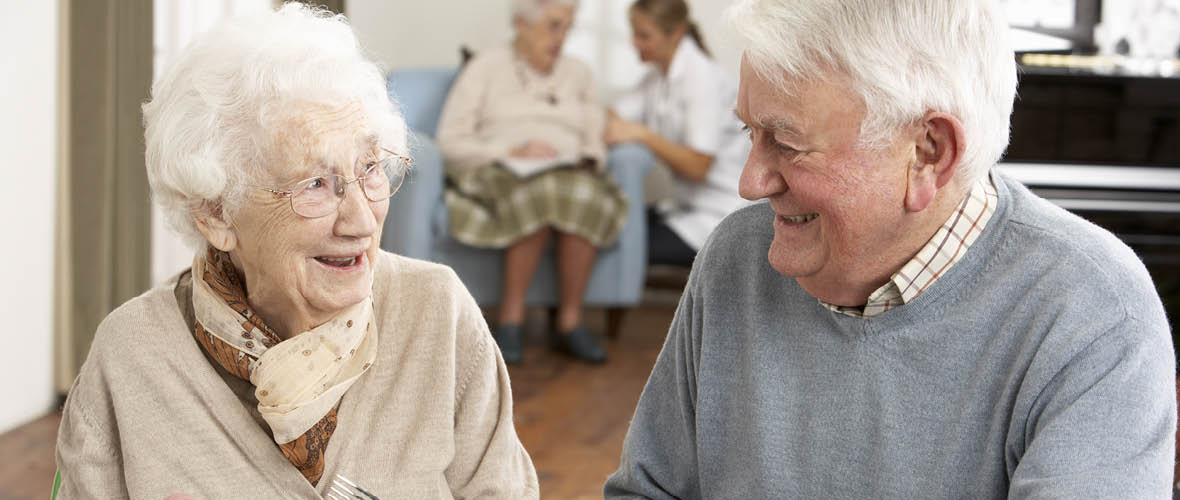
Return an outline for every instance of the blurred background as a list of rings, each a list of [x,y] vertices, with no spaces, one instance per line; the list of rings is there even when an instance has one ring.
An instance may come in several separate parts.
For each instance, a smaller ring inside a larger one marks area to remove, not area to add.
[[[0,202],[4,287],[0,299],[6,320],[0,351],[0,378],[6,400],[0,407],[1,498],[45,497],[52,472],[53,416],[86,353],[96,325],[111,309],[189,266],[192,255],[166,227],[150,203],[144,170],[140,104],[147,99],[152,79],[191,38],[221,18],[255,9],[274,8],[274,0],[0,0],[0,135],[0,157],[5,173]],[[1139,252],[1153,274],[1173,319],[1180,313],[1180,212],[1180,0],[1006,0],[1022,76],[1009,153],[1002,168],[1053,201],[1113,231]],[[507,43],[512,35],[509,0],[340,0],[314,3],[347,15],[366,51],[386,70],[456,67],[461,47],[488,48]],[[529,371],[513,370],[518,399],[544,396],[554,391],[602,391],[601,404],[618,408],[618,427],[603,433],[601,458],[605,463],[567,491],[593,491],[616,459],[626,423],[671,318],[675,295],[629,319],[624,343],[612,346],[612,352],[634,350],[642,355],[620,362],[622,382],[596,386],[595,372],[565,380],[556,364],[537,363]],[[632,48],[626,13],[630,0],[582,0],[565,51],[591,65],[606,101],[635,84],[644,71]],[[727,0],[688,0],[713,56],[736,77],[741,50],[722,21]],[[544,415],[518,411],[518,426],[544,428]],[[561,439],[558,431],[537,435],[531,446],[545,447],[544,439]],[[49,470],[16,467],[27,462]],[[544,485],[547,471],[538,460]]]

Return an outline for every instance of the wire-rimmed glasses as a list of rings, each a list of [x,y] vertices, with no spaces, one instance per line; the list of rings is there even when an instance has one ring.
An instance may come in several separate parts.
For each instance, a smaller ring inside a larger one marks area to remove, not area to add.
[[[351,178],[335,174],[316,176],[298,182],[289,189],[285,190],[261,188],[280,197],[289,198],[291,210],[299,216],[307,218],[321,218],[336,212],[343,200],[349,183],[357,182],[365,198],[372,202],[379,202],[390,198],[402,185],[405,175],[412,163],[412,158],[381,148],[382,155],[376,159],[366,163],[363,172],[355,178]]]

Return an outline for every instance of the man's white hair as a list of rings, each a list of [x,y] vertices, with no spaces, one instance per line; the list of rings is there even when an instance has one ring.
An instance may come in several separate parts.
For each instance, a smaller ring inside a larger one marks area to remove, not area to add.
[[[324,105],[334,108],[358,104],[364,111],[365,124],[383,147],[404,153],[407,130],[402,116],[389,97],[381,70],[363,56],[353,33],[344,16],[290,2],[278,10],[230,19],[196,37],[177,57],[153,86],[151,100],[143,105],[147,173],[154,201],[159,204],[168,222],[195,250],[205,246],[205,241],[193,222],[192,210],[199,208],[219,209],[230,219],[248,192],[264,180],[268,164],[281,158],[273,145],[284,131],[275,127],[291,116],[293,106]]]
[[[512,0],[512,19],[521,19],[528,23],[534,22],[540,15],[544,7],[549,4],[554,3],[570,7],[576,11],[578,6],[578,0]]]
[[[847,76],[853,93],[861,98],[867,109],[860,133],[860,145],[869,148],[885,145],[904,125],[911,124],[929,111],[947,112],[963,123],[967,144],[959,176],[965,187],[981,177],[1002,156],[1008,144],[1010,119],[1017,83],[1015,57],[1008,40],[1006,19],[993,0],[741,0],[727,12],[730,24],[746,42],[745,58],[760,77],[776,84],[783,92],[794,93],[794,83],[841,76]]]

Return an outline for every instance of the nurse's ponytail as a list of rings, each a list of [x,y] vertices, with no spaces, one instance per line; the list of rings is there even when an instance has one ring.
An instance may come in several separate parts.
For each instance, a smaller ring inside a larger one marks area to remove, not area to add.
[[[688,21],[686,33],[690,35],[705,54],[711,56],[711,55],[705,43],[698,27],[694,21]]]
[[[643,13],[649,17],[668,35],[681,25],[686,26],[686,33],[691,36],[704,53],[711,56],[708,50],[698,27],[689,17],[688,7],[684,0],[636,0],[630,7]]]

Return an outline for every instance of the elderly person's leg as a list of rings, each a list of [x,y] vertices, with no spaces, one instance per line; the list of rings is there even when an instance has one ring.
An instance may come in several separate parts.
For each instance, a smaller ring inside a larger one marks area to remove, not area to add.
[[[525,310],[525,297],[541,255],[545,249],[552,231],[547,226],[519,240],[504,251],[504,272],[503,289],[498,321],[499,325],[495,337],[506,363],[518,363],[522,357],[521,326]]]
[[[557,331],[551,333],[551,341],[554,346],[577,358],[593,362],[604,362],[607,354],[586,328],[581,326],[584,293],[589,280],[597,252],[597,248],[585,238],[575,234],[558,232],[556,243],[557,263],[559,282],[560,303]]]

